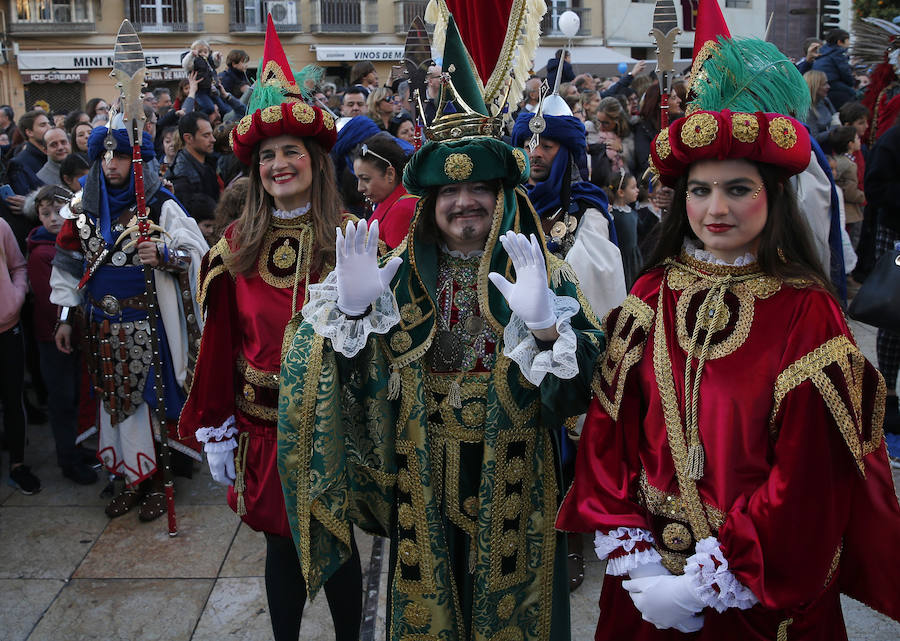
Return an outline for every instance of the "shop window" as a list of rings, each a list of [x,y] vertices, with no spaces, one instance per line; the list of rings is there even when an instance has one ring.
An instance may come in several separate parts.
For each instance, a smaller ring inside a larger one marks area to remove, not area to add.
[[[89,23],[93,22],[92,8],[89,0],[16,0],[15,23],[55,23],[59,24],[74,23]]]
[[[85,104],[84,85],[75,83],[48,82],[50,83],[30,83],[25,85],[25,103],[27,108],[31,109],[36,101],[43,100],[49,104],[52,112],[68,112],[83,109]]]

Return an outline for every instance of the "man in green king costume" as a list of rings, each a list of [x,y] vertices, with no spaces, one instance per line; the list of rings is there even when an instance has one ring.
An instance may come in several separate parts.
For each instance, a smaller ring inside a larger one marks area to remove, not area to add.
[[[391,539],[388,627],[391,640],[541,640],[570,638],[565,539],[553,531],[559,496],[558,426],[587,409],[594,363],[604,343],[597,323],[564,262],[547,254],[539,219],[520,185],[530,175],[526,154],[498,140],[501,119],[488,110],[452,17],[447,28],[441,103],[425,144],[412,158],[404,174],[404,186],[421,197],[408,239],[378,265],[376,221],[368,231],[364,222],[338,233],[337,269],[319,286],[311,285],[302,323],[282,364],[279,416],[279,463],[289,519],[311,596],[350,554],[350,524]],[[451,99],[457,112],[444,114]]]

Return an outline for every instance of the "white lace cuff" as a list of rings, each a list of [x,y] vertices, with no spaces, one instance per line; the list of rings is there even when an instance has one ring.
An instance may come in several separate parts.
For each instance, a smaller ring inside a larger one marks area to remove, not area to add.
[[[721,550],[718,540],[712,536],[698,542],[695,549],[695,554],[688,558],[685,568],[685,575],[689,576],[695,594],[706,606],[711,607],[720,612],[732,607],[748,609],[757,603],[758,599],[747,587],[741,584],[729,569],[728,562]]]
[[[577,338],[569,320],[581,309],[576,299],[566,296],[558,296],[551,291],[553,310],[556,315],[556,326],[559,336],[554,343],[552,349],[540,351],[531,331],[520,317],[513,313],[504,331],[504,354],[519,365],[520,370],[527,380],[538,387],[546,374],[550,373],[561,379],[572,379],[579,373],[576,355]]]
[[[204,451],[208,453],[230,451],[237,447],[237,441],[233,438],[229,438],[221,441],[208,442],[204,444]]]
[[[596,531],[594,540],[595,550],[600,561],[608,558],[606,573],[613,576],[624,576],[631,570],[645,564],[660,561],[661,557],[653,547],[643,550],[633,550],[638,542],[646,542],[652,544],[654,540],[651,532],[645,529],[621,527],[606,533]],[[627,554],[609,559],[609,554],[619,549],[624,549]]]
[[[337,271],[332,271],[322,283],[309,285],[309,301],[301,308],[304,319],[310,323],[318,334],[330,340],[335,351],[347,357],[353,357],[363,349],[371,333],[384,334],[400,321],[400,317],[396,302],[390,289],[386,288],[372,304],[372,310],[363,318],[356,320],[349,320],[337,307],[338,290],[337,285]]]
[[[195,437],[198,442],[210,444],[237,435],[238,431],[235,426],[235,420],[234,416],[230,416],[220,427],[207,427],[201,428],[196,431]]]

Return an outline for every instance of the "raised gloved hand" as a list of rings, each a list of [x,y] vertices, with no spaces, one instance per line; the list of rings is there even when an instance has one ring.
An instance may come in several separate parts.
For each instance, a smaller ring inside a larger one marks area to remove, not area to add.
[[[218,483],[227,486],[233,485],[236,477],[234,459],[234,448],[236,444],[233,438],[226,441],[207,443],[204,447],[212,477]],[[227,447],[230,443],[231,447]]]
[[[642,613],[642,618],[660,629],[673,628],[686,633],[699,631],[703,626],[704,616],[699,614],[705,606],[694,593],[690,577],[686,575],[677,576],[668,574],[625,580],[622,585],[629,593],[635,606]]]
[[[548,286],[546,266],[540,244],[533,234],[530,239],[523,235],[510,231],[500,237],[500,241],[510,258],[515,270],[516,282],[512,283],[499,273],[492,272],[487,276],[505,298],[512,312],[522,319],[530,330],[540,330],[554,326],[556,322],[556,315],[553,310],[551,292]]]
[[[338,227],[336,237],[336,265],[338,298],[336,307],[347,316],[361,316],[389,285],[402,262],[400,257],[392,257],[384,267],[379,268],[377,259],[378,243],[378,220],[373,222],[367,236],[367,222],[363,220],[356,225],[352,222],[347,223],[345,233]]]

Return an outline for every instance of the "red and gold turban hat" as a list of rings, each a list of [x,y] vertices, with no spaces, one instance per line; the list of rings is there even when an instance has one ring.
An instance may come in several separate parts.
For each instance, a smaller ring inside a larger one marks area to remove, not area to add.
[[[788,177],[804,171],[811,161],[810,135],[804,125],[792,118],[776,113],[741,113],[724,109],[720,111],[697,111],[686,117],[676,120],[666,129],[661,130],[651,145],[651,169],[664,185],[673,187],[680,176],[686,173],[691,164],[705,160],[745,159],[749,161],[766,163],[781,168]]]
[[[261,70],[247,113],[232,130],[230,135],[231,145],[237,158],[246,165],[250,165],[253,149],[261,140],[286,134],[302,138],[314,138],[326,151],[330,151],[336,140],[337,132],[332,115],[303,101],[302,96],[308,93],[305,75],[313,76],[316,72],[305,69],[299,73],[305,78],[298,86],[287,60],[270,15],[269,15]]]

